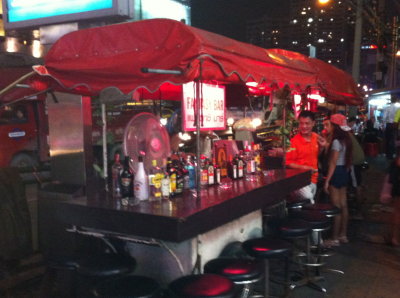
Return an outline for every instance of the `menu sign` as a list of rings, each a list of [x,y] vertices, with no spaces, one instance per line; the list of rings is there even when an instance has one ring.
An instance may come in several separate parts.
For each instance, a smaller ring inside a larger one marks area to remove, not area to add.
[[[215,130],[225,130],[226,117],[225,108],[225,87],[221,86],[202,83],[201,86],[203,99],[202,104],[200,122],[200,128],[202,131]],[[196,87],[194,82],[183,84],[182,118],[184,131],[196,131],[195,122],[195,103],[196,99],[195,92]]]

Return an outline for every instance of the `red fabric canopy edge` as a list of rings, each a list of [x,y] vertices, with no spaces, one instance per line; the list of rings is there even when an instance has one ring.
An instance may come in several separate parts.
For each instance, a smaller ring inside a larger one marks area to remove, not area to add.
[[[298,53],[275,49],[264,49],[196,28],[168,19],[152,19],[124,23],[76,31],[65,35],[54,44],[45,58],[45,65],[34,69],[39,73],[52,78],[57,82],[56,89],[66,89],[72,92],[88,95],[98,95],[104,88],[115,87],[127,94],[143,88],[153,93],[164,84],[180,85],[194,80],[215,81],[222,83],[241,83],[251,81],[282,86],[286,85],[304,90],[309,86],[322,86],[327,94],[335,100],[356,101],[362,100],[353,81],[346,76],[339,84],[327,74],[334,72],[342,72],[331,65],[318,62]],[[182,75],[145,73],[141,71],[142,67],[182,71]]]

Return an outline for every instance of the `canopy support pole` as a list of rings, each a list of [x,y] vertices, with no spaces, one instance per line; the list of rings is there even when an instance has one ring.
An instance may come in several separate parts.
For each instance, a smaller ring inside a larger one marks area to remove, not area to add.
[[[109,190],[108,185],[108,162],[107,141],[107,127],[106,110],[106,106],[103,102],[101,105],[102,131],[102,137],[103,157],[103,175],[105,182],[105,189],[108,193]]]
[[[201,95],[200,88],[201,81],[197,80],[195,82],[195,92],[196,96],[194,108],[195,108],[195,116],[196,138],[196,157],[197,161],[196,170],[196,182],[197,198],[200,199],[201,193],[201,187],[200,183],[201,179],[201,165],[200,160],[201,162],[200,155],[201,148],[200,143],[200,106],[201,104],[200,99]]]
[[[20,77],[20,78],[13,82],[9,85],[0,91],[0,96],[4,94],[21,82],[28,78],[32,76],[37,72],[33,71],[32,71]]]

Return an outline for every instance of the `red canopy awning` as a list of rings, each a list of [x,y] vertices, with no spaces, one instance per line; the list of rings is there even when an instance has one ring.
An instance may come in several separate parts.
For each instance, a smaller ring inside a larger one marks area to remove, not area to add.
[[[281,49],[268,49],[267,51],[288,59],[299,61],[308,65],[312,69],[314,70],[317,76],[317,84],[325,94],[328,100],[332,102],[339,102],[343,104],[355,105],[359,105],[363,104],[363,97],[356,85],[353,79],[349,74],[342,70],[337,68],[330,64],[318,59],[308,57],[299,53],[289,51]]]
[[[297,53],[281,50],[268,50],[189,26],[179,22],[167,19],[153,19],[141,21],[124,23],[76,31],[63,36],[52,46],[45,59],[45,66],[36,68],[38,73],[52,77],[57,82],[56,89],[66,89],[72,92],[90,95],[98,95],[104,88],[115,87],[126,94],[142,88],[154,92],[169,84],[178,85],[199,79],[206,81],[216,81],[220,83],[233,83],[253,81],[260,83],[275,84],[280,87],[287,85],[305,90],[309,86],[321,85],[321,78],[326,78],[319,74],[316,65],[321,69],[318,63],[311,63],[307,57]],[[360,96],[353,87],[333,84],[324,81],[326,87],[334,87],[332,94],[340,94],[345,98],[356,98]],[[141,68],[149,68],[181,71],[182,75],[143,73]],[[343,80],[344,84],[354,85],[353,81]],[[333,66],[327,65],[331,68],[337,70]]]
[[[143,87],[151,91],[155,91],[164,83],[180,84],[198,79],[222,82],[244,82],[249,81],[273,83],[281,85],[287,84],[291,86],[299,85],[303,88],[316,83],[316,75],[311,66],[301,61],[284,59],[261,48],[189,26],[177,21],[165,19],[153,19],[142,21],[132,22],[81,30],[67,34],[52,46],[45,59],[45,71],[54,78],[64,87],[68,89],[78,88],[97,95],[102,89],[112,86],[119,88],[122,92],[127,93],[131,92],[138,88]],[[174,75],[143,73],[142,67],[182,71],[182,75]]]

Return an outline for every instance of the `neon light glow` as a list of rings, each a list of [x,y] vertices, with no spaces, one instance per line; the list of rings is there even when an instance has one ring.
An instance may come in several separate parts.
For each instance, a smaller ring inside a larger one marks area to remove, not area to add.
[[[112,8],[113,0],[71,0],[67,1],[63,0],[39,0],[35,1],[29,0],[7,0],[8,14],[8,22],[14,22],[30,20],[48,17],[77,13]]]

